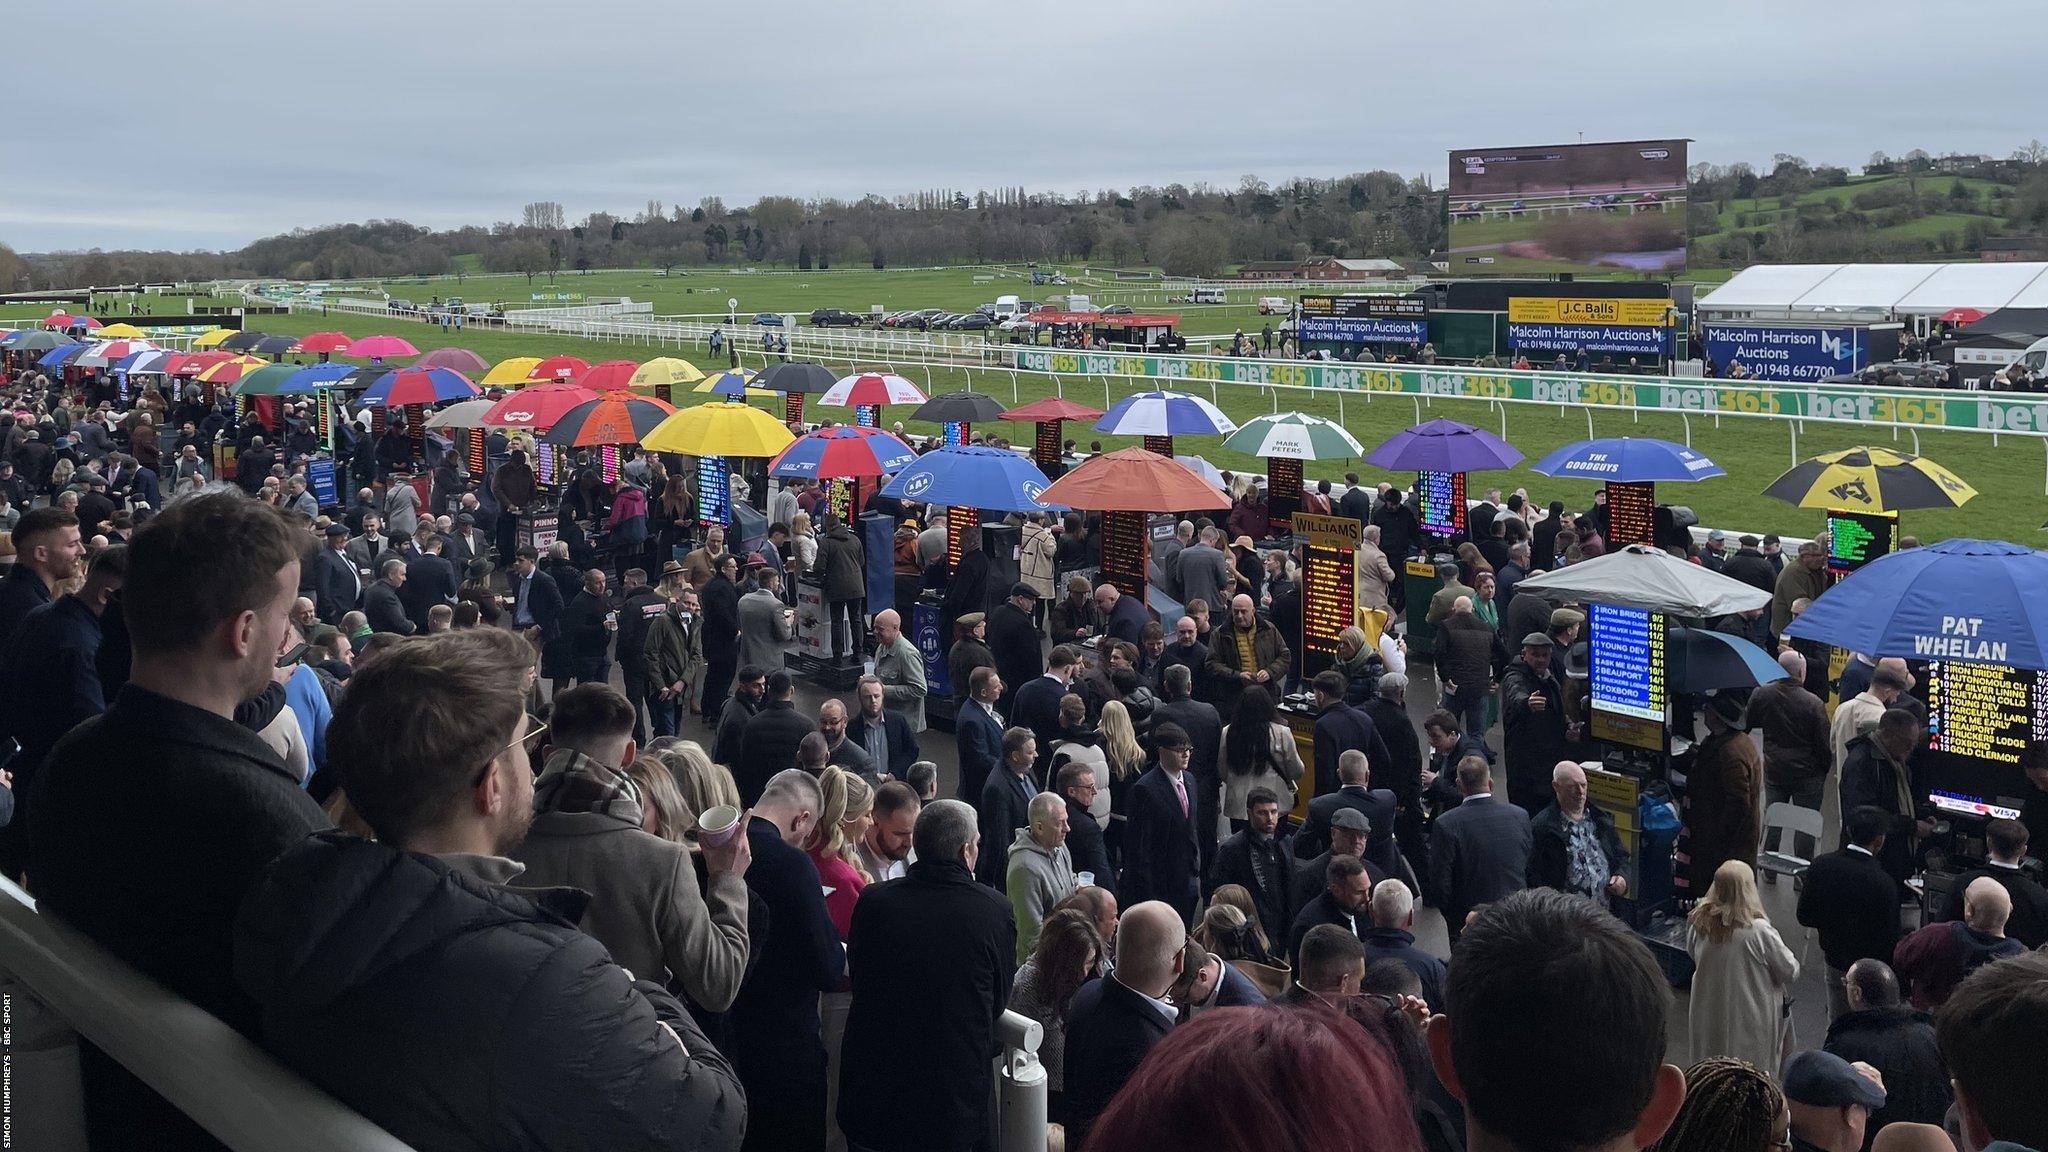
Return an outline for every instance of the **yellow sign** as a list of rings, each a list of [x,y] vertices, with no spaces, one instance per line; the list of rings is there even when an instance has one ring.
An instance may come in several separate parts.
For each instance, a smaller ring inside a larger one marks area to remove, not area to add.
[[[1653,327],[1665,327],[1672,312],[1672,303],[1666,299],[1513,297],[1509,299],[1508,318],[1513,323],[1561,323]]]
[[[1427,560],[1420,560],[1410,559],[1405,562],[1404,571],[1408,576],[1435,578],[1437,574],[1435,565]]]
[[[1357,519],[1342,516],[1297,512],[1292,514],[1291,523],[1292,531],[1303,538],[1306,545],[1311,547],[1356,550],[1362,542],[1362,527]]]

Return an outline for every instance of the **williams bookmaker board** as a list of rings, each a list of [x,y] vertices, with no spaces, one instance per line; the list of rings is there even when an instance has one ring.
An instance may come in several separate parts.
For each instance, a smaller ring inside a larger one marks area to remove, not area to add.
[[[1300,676],[1305,681],[1333,665],[1337,657],[1337,637],[1343,630],[1357,622],[1357,550],[1363,541],[1361,523],[1350,517],[1295,512],[1291,520],[1293,531],[1303,544],[1301,595],[1302,636],[1285,638],[1292,644],[1298,643],[1301,655]]]

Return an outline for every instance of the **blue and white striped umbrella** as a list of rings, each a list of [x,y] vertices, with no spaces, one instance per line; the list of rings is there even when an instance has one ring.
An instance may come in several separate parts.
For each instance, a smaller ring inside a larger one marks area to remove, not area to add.
[[[1095,431],[1109,434],[1139,436],[1228,435],[1236,431],[1239,426],[1211,402],[1193,395],[1163,390],[1136,393],[1119,401],[1093,426]]]

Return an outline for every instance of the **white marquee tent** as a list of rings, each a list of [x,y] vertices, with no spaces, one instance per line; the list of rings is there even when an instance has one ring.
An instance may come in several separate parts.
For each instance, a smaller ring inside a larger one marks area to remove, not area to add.
[[[1892,264],[1808,264],[1760,265],[1746,269],[1698,300],[1697,309],[1706,318],[1732,318],[1841,312],[1882,313],[1900,317],[1937,316],[1953,308],[1966,307],[1988,312],[2007,307],[2048,307],[2048,262]]]

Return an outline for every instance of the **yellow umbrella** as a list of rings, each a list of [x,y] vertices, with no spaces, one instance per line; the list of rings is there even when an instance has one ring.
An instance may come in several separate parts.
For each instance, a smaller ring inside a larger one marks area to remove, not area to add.
[[[146,334],[134,325],[123,322],[105,326],[95,331],[95,336],[100,339],[109,340],[126,338],[130,339],[141,338]]]
[[[779,394],[771,390],[759,389],[748,386],[757,374],[753,370],[741,369],[732,369],[720,372],[696,385],[691,391],[698,393],[718,393],[729,396],[741,394],[738,390],[742,389],[745,398],[774,398]]]
[[[517,388],[529,382],[526,375],[542,359],[538,357],[514,357],[498,363],[481,379],[475,382],[480,388],[499,387]]]
[[[663,357],[650,360],[640,366],[629,378],[628,387],[634,389],[653,389],[678,384],[692,383],[705,379],[704,374],[692,364],[677,358]]]
[[[741,403],[713,402],[682,409],[659,424],[640,441],[646,451],[678,453],[691,456],[773,457],[794,440],[792,433],[766,411]]]
[[[197,379],[211,383],[234,383],[246,374],[271,365],[270,361],[254,356],[243,355],[214,364],[199,373]]]
[[[193,340],[193,347],[199,349],[210,349],[236,334],[235,330],[220,328],[215,328],[204,333]]]

